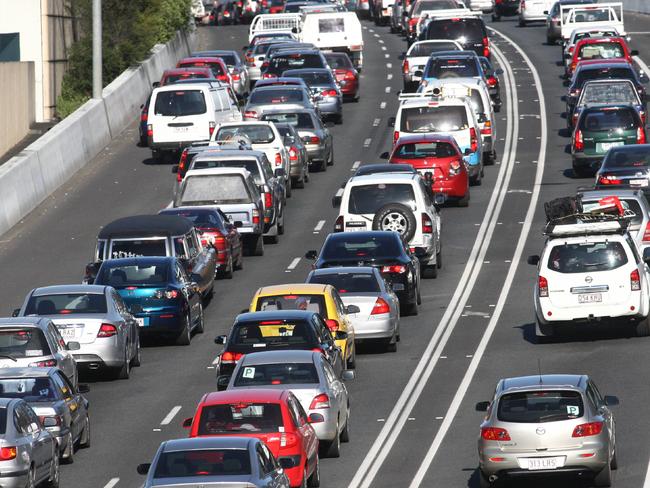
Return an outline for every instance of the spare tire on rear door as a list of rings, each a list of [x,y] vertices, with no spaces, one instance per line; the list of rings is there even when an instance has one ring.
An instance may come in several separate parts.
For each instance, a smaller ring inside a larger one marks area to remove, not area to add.
[[[417,222],[411,209],[404,205],[399,203],[389,203],[378,209],[373,220],[372,227],[373,230],[389,231],[395,231],[402,235],[405,241],[409,242],[415,234],[417,226]]]

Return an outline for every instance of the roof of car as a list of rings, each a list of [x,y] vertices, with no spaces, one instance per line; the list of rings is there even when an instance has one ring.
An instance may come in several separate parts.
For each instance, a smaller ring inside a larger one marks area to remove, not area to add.
[[[163,86],[158,86],[153,90],[158,92],[179,91],[179,85],[183,84],[183,90],[197,89],[195,90],[203,89],[210,88],[216,88],[225,87],[226,85],[216,80],[205,78],[204,79],[198,78],[191,78],[193,79],[181,80],[177,82],[167,84]]]
[[[283,350],[279,351],[264,351],[245,354],[242,359],[242,365],[272,364],[293,363],[313,363],[317,357],[323,353],[309,350]]]
[[[622,37],[618,36],[611,36],[607,37],[588,37],[580,39],[576,44],[576,46],[581,45],[590,44],[609,43],[613,43],[611,42],[626,44],[626,41]],[[617,59],[619,58],[614,58]]]
[[[50,322],[49,318],[38,316],[25,316],[23,317],[12,317],[0,318],[0,326],[30,326],[41,327]]]
[[[286,90],[303,90],[306,88],[302,85],[264,85],[266,86],[256,87],[253,91],[253,93],[259,91],[266,91],[281,90],[279,89]]]
[[[205,214],[211,214],[222,215],[217,208],[209,206],[179,206],[181,207],[166,208],[161,210],[158,214],[171,215],[177,215],[183,212],[189,213],[193,213],[198,215]]]
[[[213,168],[193,169],[188,171],[185,176],[186,179],[192,176],[205,176],[230,175],[235,174],[240,175],[246,178],[251,174],[247,169],[243,168],[227,167],[223,167],[221,168]]]
[[[51,367],[49,368],[21,367],[10,367],[8,368],[0,368],[0,378],[39,378],[46,377],[59,370]]]
[[[189,73],[200,73],[209,72],[212,77],[212,73],[208,67],[204,67],[190,66],[192,67],[173,68],[164,70],[161,78],[166,76],[175,75],[179,75]]]
[[[213,448],[217,449],[222,448],[230,449],[235,448],[248,449],[250,444],[260,442],[257,438],[253,437],[209,436],[204,437],[184,438],[168,440],[164,443],[163,452],[170,452],[182,450],[200,449]]]
[[[289,77],[281,76],[279,77],[275,77],[262,79],[257,82],[255,86],[259,88],[267,86],[281,86],[284,84],[291,86],[291,84],[299,86],[305,85],[305,81],[301,78],[295,77]],[[278,85],[274,85],[275,82]]]
[[[307,283],[295,283],[291,284],[286,284],[266,286],[260,287],[255,294],[257,296],[269,296],[281,294],[324,294],[325,292],[331,285]]]
[[[292,47],[287,49],[283,49],[279,52],[272,55],[275,56],[283,56],[297,54],[320,54],[320,50],[317,48],[305,48],[307,47],[299,48],[301,47],[295,48]]]
[[[580,61],[577,66],[577,69],[588,69],[590,68],[599,69],[611,67],[619,67],[622,65],[632,68],[632,65],[624,58],[617,58],[608,60],[600,59],[589,59]]]
[[[313,315],[317,315],[317,312],[306,310],[280,310],[276,311],[245,312],[238,315],[235,320],[236,323],[249,322],[257,322],[265,320],[303,320],[308,321]]]
[[[433,58],[442,58],[446,59],[451,58],[460,58],[458,57],[466,58],[470,58],[474,59],[478,58],[477,54],[473,51],[465,50],[457,50],[455,51],[440,51],[432,53],[431,56]]]
[[[312,271],[311,274],[315,276],[333,274],[353,273],[358,274],[374,274],[376,268],[371,267],[367,266],[338,266],[334,267],[320,268]]]
[[[160,215],[137,215],[121,218],[113,221],[104,226],[98,234],[98,238],[102,239],[106,239],[114,237],[138,237],[159,235],[172,236],[182,235],[193,229],[193,223],[187,219],[178,216]]]
[[[183,58],[178,61],[177,64],[191,63],[202,62],[208,63],[209,62],[217,62],[225,64],[222,58],[215,56],[208,56],[194,57],[190,56],[190,57]]]
[[[416,171],[415,173],[398,171],[396,172],[392,172],[376,173],[357,176],[353,176],[348,182],[349,183],[357,184],[378,183],[405,183],[410,182],[418,178],[419,176]]]
[[[562,387],[580,388],[585,382],[587,377],[583,375],[567,374],[544,374],[540,375],[536,375],[508,378],[504,379],[502,385],[502,392],[507,392],[512,390],[543,389],[564,388]]]
[[[103,294],[105,293],[105,286],[101,285],[73,284],[64,284],[62,285],[54,285],[35,288],[32,293],[33,296],[38,296],[56,294],[72,293]]]
[[[414,167],[408,164],[386,163],[377,163],[373,164],[368,164],[360,166],[356,171],[354,176],[363,176],[372,174],[393,173],[407,173],[414,174],[418,172]]]
[[[288,393],[288,390],[269,389],[261,388],[254,388],[252,389],[242,389],[219,391],[207,393],[202,400],[203,404],[240,403],[251,402],[279,403],[282,398]]]
[[[331,70],[328,68],[297,68],[299,69],[294,69],[286,70],[285,73],[287,72],[296,73],[322,73],[331,74]]]
[[[220,123],[218,129],[226,127],[241,126],[251,126],[260,125],[271,126],[275,123],[271,121],[255,120],[241,120],[243,121],[226,122]]]
[[[263,151],[245,149],[245,150],[230,151],[226,152],[216,149],[212,150],[208,149],[197,154],[192,163],[199,161],[210,160],[221,160],[244,159],[254,159],[258,160],[262,159],[265,155]]]
[[[195,57],[199,58],[204,57],[220,57],[220,55],[237,55],[237,52],[233,50],[203,50],[205,51],[200,51],[192,53],[191,57]]]

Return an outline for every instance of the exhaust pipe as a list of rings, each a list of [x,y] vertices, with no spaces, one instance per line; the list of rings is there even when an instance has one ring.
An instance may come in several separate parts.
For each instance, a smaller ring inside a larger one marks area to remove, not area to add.
[[[488,480],[489,480],[490,483],[493,483],[497,481],[498,477],[499,476],[492,474],[494,475],[489,476]]]

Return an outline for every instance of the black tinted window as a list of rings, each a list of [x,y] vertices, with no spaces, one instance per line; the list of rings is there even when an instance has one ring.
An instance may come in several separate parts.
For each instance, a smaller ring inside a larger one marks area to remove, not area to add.
[[[144,287],[157,286],[164,286],[169,280],[169,266],[163,262],[156,265],[112,265],[108,262],[103,264],[98,275],[97,284],[109,285],[118,288],[126,286],[140,286]]]
[[[186,116],[206,113],[206,105],[203,92],[198,90],[189,90],[187,91],[166,91],[157,93],[154,111],[156,115],[169,116]]]
[[[136,239],[126,240],[113,240],[111,244],[111,249],[110,256],[112,259],[133,257],[152,256],[167,256],[166,245],[166,241],[163,237],[159,239],[146,239],[140,240]]]
[[[625,108],[607,108],[599,110],[588,111],[581,119],[580,128],[587,131],[607,132],[614,129],[629,130],[634,129],[640,121],[634,108],[623,107]]]
[[[16,358],[26,358],[44,356],[49,356],[51,352],[43,331],[37,328],[31,327],[27,328],[13,327],[0,329],[0,359],[4,356],[10,356]]]
[[[328,284],[333,286],[342,294],[367,293],[379,292],[380,288],[374,275],[369,273],[325,273],[310,276],[309,283]]]
[[[179,215],[193,222],[194,226],[198,228],[213,228],[224,229],[224,224],[223,219],[219,213],[211,211],[194,209],[183,210],[175,210],[162,212],[166,215]]]
[[[305,68],[325,68],[322,60],[320,56],[316,54],[291,54],[285,55],[274,56],[269,65],[267,72],[268,73],[279,75],[285,71],[292,69]]]
[[[258,364],[241,367],[233,385],[238,386],[255,386],[289,384],[315,384],[319,383],[318,375],[314,366],[312,363],[283,363],[279,364]]]
[[[317,85],[330,85],[334,83],[333,79],[328,73],[320,72],[300,72],[288,71],[284,73],[283,72],[283,76],[296,77],[303,79],[308,86]]]
[[[229,343],[235,346],[240,346],[255,347],[257,351],[263,351],[265,347],[272,348],[277,346],[297,348],[305,348],[311,346],[314,342],[314,337],[312,328],[307,322],[300,320],[268,320],[257,322],[249,322],[236,324]]]
[[[231,433],[255,433],[278,432],[283,423],[280,405],[271,403],[241,403],[234,404],[212,405],[204,406],[200,414],[198,436]]]
[[[640,168],[650,166],[650,147],[642,145],[629,145],[623,150],[615,148],[610,150],[607,154],[604,160],[603,165],[604,168]]]
[[[566,420],[578,418],[584,416],[584,407],[580,393],[573,391],[538,391],[513,393],[504,395],[499,399],[497,414],[498,419],[504,422],[527,423],[539,423]]]
[[[327,260],[345,259],[356,258],[365,259],[374,258],[379,259],[388,257],[392,258],[401,255],[402,250],[398,239],[400,238],[386,235],[369,237],[370,236],[356,236],[348,234],[343,238],[339,237],[333,237],[327,240],[321,252],[321,257]]]
[[[330,54],[325,54],[325,56],[329,66],[333,69],[353,69],[352,63],[347,54],[343,53],[332,53]]]
[[[373,214],[382,207],[390,203],[398,203],[409,206],[415,201],[415,196],[411,184],[375,184],[373,185],[365,185],[355,186],[351,188],[348,207],[348,211],[352,214]]]
[[[282,89],[262,90],[254,90],[250,97],[249,103],[254,104],[287,103],[303,102],[304,98],[302,90],[292,90],[280,88]]]
[[[106,299],[104,294],[71,293],[69,294],[59,294],[32,296],[28,302],[25,312],[26,315],[84,314],[90,314],[95,313],[102,314],[107,312],[107,308]]]
[[[548,268],[554,271],[562,273],[583,273],[605,271],[616,269],[626,264],[628,260],[625,250],[620,242],[602,241],[604,242],[590,242],[570,244],[563,244],[554,246],[549,255],[548,264]]]
[[[480,75],[477,64],[474,60],[465,58],[459,59],[435,59],[429,62],[426,72],[425,77],[430,78],[438,78],[443,79],[459,77],[475,77]]]
[[[576,78],[576,87],[580,88],[586,81],[598,79],[611,79],[615,78],[620,79],[628,79],[634,81],[637,79],[629,67],[621,67],[619,68],[609,68],[587,69],[582,69],[578,71]]]
[[[477,19],[466,19],[460,18],[456,19],[437,20],[431,21],[428,27],[427,36],[428,39],[448,39],[457,40],[462,37],[468,40],[481,40],[485,37],[487,37],[484,26],[482,21]]]
[[[250,455],[246,449],[194,449],[187,451],[162,452],[155,466],[154,478],[180,478],[189,477],[251,475]]]
[[[395,156],[401,159],[441,158],[459,156],[459,154],[455,147],[450,143],[446,142],[418,142],[400,145],[395,152]]]
[[[265,114],[262,116],[262,120],[276,122],[287,123],[299,129],[314,129],[314,124],[312,118],[308,113],[284,113],[280,114],[274,113],[269,114]]]
[[[249,172],[257,184],[262,184],[263,180],[261,175],[259,166],[257,160],[237,160],[239,159],[227,160],[222,159],[218,160],[202,160],[196,161],[195,159],[190,168],[192,170],[211,168],[244,168]]]

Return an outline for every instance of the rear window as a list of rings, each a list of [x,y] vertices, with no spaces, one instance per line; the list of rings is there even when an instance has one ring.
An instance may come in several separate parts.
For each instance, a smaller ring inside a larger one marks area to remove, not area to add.
[[[237,61],[236,57],[232,54],[219,54],[218,57],[222,59],[225,64],[229,67],[230,67],[234,66],[237,62]]]
[[[600,8],[592,7],[588,7],[588,9],[575,11],[573,21],[576,23],[601,22],[605,22],[610,20],[610,8],[606,7]]]
[[[481,40],[487,36],[483,22],[477,19],[461,19],[434,20],[429,23],[427,33],[427,38],[432,39],[445,39],[458,40],[465,37],[465,40]]]
[[[353,69],[353,65],[351,61],[347,55],[343,53],[337,54],[336,52],[331,54],[325,54],[325,56],[329,66],[333,69]]]
[[[620,43],[616,42],[609,42],[605,43],[585,44],[579,49],[578,58],[583,60],[596,59],[605,59],[620,58],[624,57],[624,50]]]
[[[450,142],[419,142],[415,143],[402,144],[395,152],[394,156],[401,159],[443,158],[454,157],[459,155],[455,147]]]
[[[447,132],[468,129],[468,120],[465,106],[426,106],[424,107],[403,108],[401,112],[400,130],[406,132],[420,133],[433,132]]]
[[[557,245],[552,248],[549,256],[547,265],[550,270],[565,274],[597,272],[614,270],[626,264],[628,260],[625,250],[620,242],[602,241],[604,242],[591,242]]]
[[[304,310],[316,312],[327,319],[327,311],[323,295],[293,294],[285,295],[258,297],[256,311],[298,310]]]
[[[56,387],[50,378],[46,377],[41,377],[37,378],[4,378],[0,379],[0,389],[3,398],[19,398],[29,402],[45,402],[57,400]]]
[[[459,50],[459,49],[455,42],[425,42],[421,43],[415,44],[408,54],[409,57],[422,57],[429,56],[433,53],[443,51],[450,51]]]
[[[319,86],[326,85],[332,85],[335,83],[330,75],[326,73],[310,72],[295,72],[289,71],[284,73],[283,72],[283,76],[296,77],[303,79],[308,86],[319,85]]]
[[[176,82],[180,80],[191,79],[204,79],[208,77],[203,73],[184,73],[180,74],[169,75],[165,77],[165,84],[171,84]]]
[[[635,78],[634,74],[630,68],[623,66],[624,67],[608,68],[586,69],[579,69],[576,79],[576,87],[581,87],[586,81],[598,79],[628,79],[635,82]]]
[[[264,320],[266,321],[240,323],[236,324],[228,345],[233,345],[235,348],[245,346],[262,352],[266,346],[270,349],[278,346],[292,348],[304,348],[311,347],[315,342],[313,334],[313,327],[305,321],[301,320]]]
[[[319,384],[319,379],[315,368],[312,363],[283,363],[279,364],[257,364],[245,367],[241,367],[235,380],[234,386],[257,386],[290,384]]]
[[[162,91],[157,93],[154,109],[155,115],[168,116],[183,116],[196,115],[205,113],[207,109],[205,99],[202,91],[196,90],[186,90],[184,91]]]
[[[411,184],[373,184],[354,186],[351,188],[348,206],[348,212],[352,214],[374,214],[377,210],[386,205],[392,203],[399,203],[407,206],[410,208],[415,199],[413,188]]]
[[[242,176],[236,175],[214,175],[194,176],[186,177],[179,198],[178,196],[177,202],[183,205],[222,204],[243,204],[251,202],[251,196],[249,195],[247,186]]]
[[[264,104],[287,103],[303,102],[304,98],[302,90],[283,89],[261,90],[256,90],[250,95],[249,102],[251,104]]]
[[[51,352],[43,331],[35,327],[13,327],[9,328],[4,328],[0,329],[0,359],[4,356],[9,356],[17,359],[44,356],[50,356]]]
[[[213,168],[243,168],[250,172],[254,180],[258,184],[262,184],[263,180],[259,170],[257,160],[240,160],[235,159],[231,160],[202,160],[198,161],[194,160],[190,168],[191,170]]]
[[[380,292],[380,288],[374,275],[369,273],[326,273],[314,275],[309,279],[309,283],[327,284],[331,285],[337,289],[339,293],[343,294],[366,293],[375,293]]]
[[[107,312],[107,307],[105,294],[73,293],[67,294],[59,294],[31,296],[28,302],[25,312],[26,315],[46,315],[69,314],[92,314],[94,313],[103,314]]]
[[[206,67],[210,69],[215,77],[221,76],[226,74],[223,69],[222,65],[220,63],[216,62],[192,61],[184,62],[178,67]]]
[[[615,129],[628,130],[635,129],[639,121],[636,111],[633,108],[625,107],[619,108],[611,108],[589,111],[581,118],[580,128],[587,131],[604,132],[608,132]]]
[[[97,280],[98,284],[108,285],[117,288],[121,288],[126,286],[157,287],[165,285],[168,281],[168,277],[169,271],[166,263],[162,263],[155,265],[116,265],[104,264],[101,268]]]
[[[179,451],[163,452],[158,459],[155,468],[153,479],[166,478],[181,478],[190,477],[251,475],[250,455],[246,449],[193,449],[186,451]]]
[[[218,228],[224,230],[224,225],[223,218],[217,213],[215,211],[194,209],[188,210],[177,210],[171,209],[160,213],[167,215],[176,215],[181,216],[189,220],[198,228]]]
[[[286,55],[282,55],[274,56],[270,62],[267,73],[280,74],[290,69],[313,68],[325,68],[322,60],[320,56],[316,54],[290,54]]]
[[[217,141],[236,139],[237,136],[244,135],[248,137],[252,144],[267,144],[274,141],[274,134],[272,129],[267,125],[244,125],[240,126],[228,126],[220,128],[217,133],[215,139]]]
[[[631,146],[626,146],[625,150],[619,150],[615,148],[608,152],[603,162],[603,168],[645,168],[650,166],[650,148],[643,146],[629,145]]]
[[[520,392],[503,395],[499,400],[497,415],[498,420],[505,422],[522,423],[540,423],[575,419],[584,416],[584,406],[580,393],[573,391],[532,391],[528,392]]]
[[[421,11],[428,10],[433,10],[454,9],[458,8],[458,3],[454,0],[419,0],[415,5],[413,9],[412,15],[415,16],[419,15]]]
[[[634,105],[639,103],[639,98],[632,84],[628,82],[614,82],[610,83],[590,83],[585,85],[581,98],[581,104],[594,104],[598,103],[609,104],[630,104]]]
[[[318,19],[318,25],[319,33],[341,33],[345,32],[345,24],[343,18],[327,18],[323,19]]]
[[[166,256],[167,254],[165,238],[158,238],[154,239],[130,239],[124,240],[114,239],[111,243],[111,250],[110,255],[111,259],[150,256]]]
[[[464,58],[459,59],[434,59],[428,64],[425,77],[430,78],[435,78],[444,79],[462,77],[475,77],[480,75],[476,61],[472,59]]]
[[[334,237],[327,240],[321,252],[321,257],[327,260],[347,259],[372,258],[381,260],[383,258],[394,258],[401,255],[399,240],[392,236],[388,236],[384,235],[371,237],[365,236],[346,235],[345,238]]]
[[[314,124],[311,116],[307,113],[287,113],[279,114],[273,113],[271,114],[265,114],[262,116],[262,120],[283,123],[287,123],[299,129],[314,129]]]
[[[229,433],[261,433],[278,432],[283,423],[280,404],[271,403],[247,403],[241,402],[236,404],[207,405],[202,408],[199,422],[198,435],[202,436]]]

